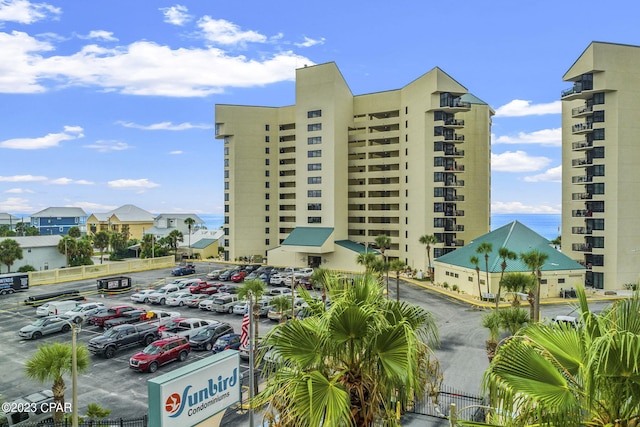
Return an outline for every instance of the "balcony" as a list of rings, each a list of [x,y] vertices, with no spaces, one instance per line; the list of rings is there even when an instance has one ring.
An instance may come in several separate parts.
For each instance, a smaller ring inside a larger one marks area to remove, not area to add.
[[[589,175],[585,176],[576,176],[572,177],[572,183],[577,184],[588,183],[593,182],[593,176]]]
[[[463,187],[464,185],[464,180],[456,180],[458,181],[447,182],[443,185],[446,187]]]
[[[449,202],[453,202],[464,201],[464,195],[445,195],[444,198],[445,201]]]
[[[464,127],[465,122],[461,119],[448,119],[444,121],[444,126],[448,128],[460,128]]]
[[[575,167],[580,167],[590,165],[593,163],[592,159],[573,159],[572,162],[572,166]]]
[[[444,242],[444,246],[455,247],[460,247],[464,246],[464,240],[460,239],[455,239],[453,240]]]
[[[593,107],[592,105],[586,106],[588,105],[585,105],[572,109],[572,117],[578,117],[589,114],[593,111]]]
[[[447,102],[442,102],[442,100],[440,104],[440,108],[444,109],[462,110],[471,110],[471,103],[469,102],[462,101],[460,97],[456,97],[454,98],[449,98]]]
[[[592,211],[588,209],[582,209],[578,210],[572,210],[572,217],[592,217]]]
[[[572,150],[576,151],[577,150],[584,150],[593,147],[593,141],[590,141],[585,139],[581,141],[572,143]]]
[[[464,135],[460,135],[453,133],[455,134],[447,134],[443,135],[445,141],[464,142],[465,138],[465,136]]]
[[[591,245],[583,243],[575,243],[573,244],[572,245],[572,249],[573,251],[582,252],[591,252],[592,250]]]
[[[592,199],[593,195],[590,193],[573,193],[572,196],[572,200],[588,200]]]
[[[572,133],[575,134],[579,134],[591,132],[593,129],[593,123],[591,122],[585,122],[583,123],[578,123],[573,125],[572,128]]]
[[[464,157],[465,153],[464,150],[453,150],[445,149],[444,154],[444,156],[449,157]]]
[[[454,224],[452,225],[448,225],[444,226],[444,231],[447,232],[463,232],[464,230],[464,225],[458,224]]]

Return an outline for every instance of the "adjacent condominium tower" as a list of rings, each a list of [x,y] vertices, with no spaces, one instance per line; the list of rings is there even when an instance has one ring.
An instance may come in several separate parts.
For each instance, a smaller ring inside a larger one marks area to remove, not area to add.
[[[587,267],[586,284],[602,289],[621,289],[625,284],[638,283],[638,266],[640,262],[640,222],[637,215],[640,209],[640,145],[640,47],[608,43],[592,42],[562,78],[573,83],[573,87],[562,92],[562,153],[563,159],[562,194],[562,251]]]
[[[277,107],[215,105],[216,137],[224,141],[225,258],[231,260],[253,255],[267,256],[272,265],[320,266],[331,269],[353,269],[358,253],[374,246],[376,235],[388,235],[391,242],[384,255],[402,260],[415,269],[426,269],[426,247],[418,242],[422,235],[434,235],[439,242],[432,246],[432,259],[464,245],[472,239],[489,231],[490,215],[490,133],[492,109],[438,67],[399,89],[354,96],[336,65],[328,63],[298,69],[296,75],[296,104],[291,106]]]

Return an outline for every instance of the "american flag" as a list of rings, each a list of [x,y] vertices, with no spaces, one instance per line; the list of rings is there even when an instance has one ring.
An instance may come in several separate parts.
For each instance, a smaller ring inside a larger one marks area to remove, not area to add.
[[[241,345],[246,347],[249,343],[249,331],[250,321],[249,310],[250,308],[248,302],[245,307],[245,311],[242,322],[241,329]]]

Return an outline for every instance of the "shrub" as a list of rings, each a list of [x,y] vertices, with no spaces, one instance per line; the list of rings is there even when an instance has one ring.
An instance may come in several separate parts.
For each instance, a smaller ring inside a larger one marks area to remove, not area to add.
[[[458,292],[459,292],[459,286],[455,284],[452,286],[452,290]]]
[[[443,286],[445,289],[449,289],[449,285],[446,281],[445,283],[444,281]]]

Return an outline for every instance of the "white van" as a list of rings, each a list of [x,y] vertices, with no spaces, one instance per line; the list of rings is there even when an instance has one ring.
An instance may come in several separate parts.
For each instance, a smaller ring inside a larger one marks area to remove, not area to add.
[[[36,309],[36,315],[38,316],[61,315],[69,311],[74,309],[79,303],[78,301],[68,300],[61,301],[53,301],[45,303]]]

